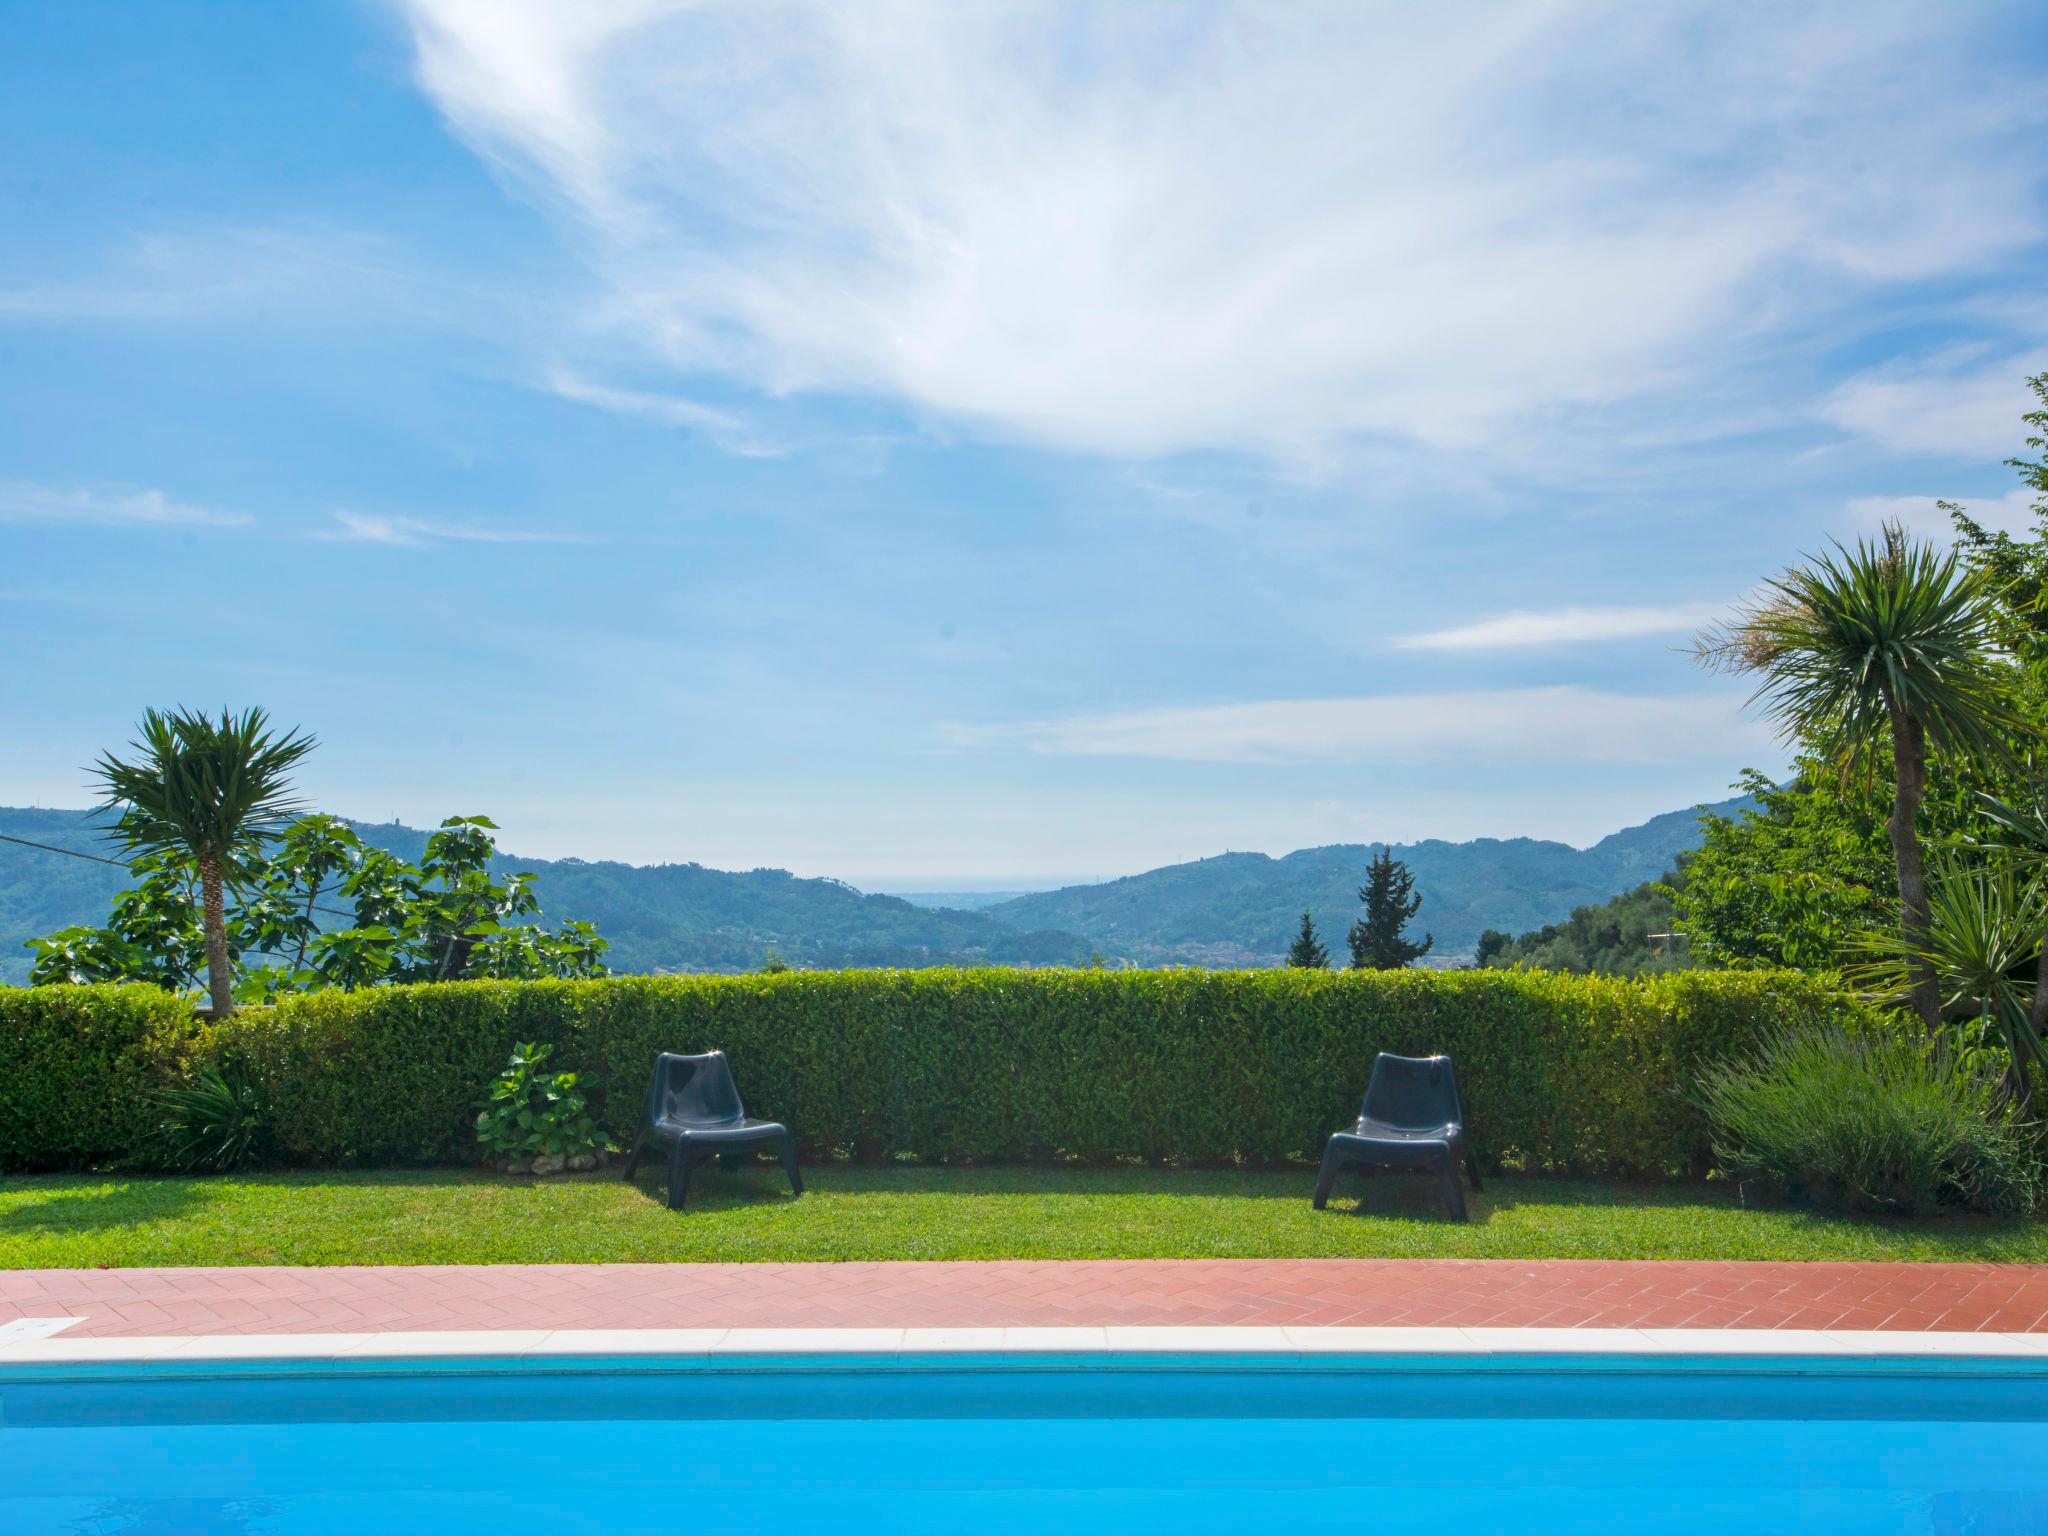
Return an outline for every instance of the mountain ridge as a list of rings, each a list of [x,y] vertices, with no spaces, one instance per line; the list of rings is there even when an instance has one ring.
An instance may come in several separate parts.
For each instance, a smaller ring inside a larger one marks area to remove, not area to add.
[[[1087,963],[1093,952],[1138,964],[1267,965],[1280,963],[1301,911],[1309,908],[1338,962],[1372,844],[1330,844],[1283,854],[1229,852],[1102,882],[1031,893],[971,910],[861,892],[846,882],[767,868],[724,872],[693,863],[653,864],[498,856],[498,868],[533,870],[545,918],[586,917],[613,943],[609,962],[620,971],[743,971],[758,968],[772,952],[795,966]],[[1698,840],[1698,808],[1671,812],[1609,835],[1585,849],[1533,837],[1388,844],[1415,872],[1424,904],[1415,926],[1437,938],[1427,964],[1469,956],[1486,927],[1525,933],[1657,877]],[[0,980],[25,982],[30,960],[23,941],[71,924],[104,922],[112,896],[127,883],[126,870],[0,842]],[[108,852],[91,812],[0,807],[0,832],[88,852]],[[350,822],[367,842],[416,861],[430,832],[402,824]],[[1727,814],[1749,803],[1737,798],[1708,808]]]
[[[613,947],[606,958],[616,971],[752,971],[775,953],[790,965],[823,968],[993,963],[1082,964],[1090,958],[1092,943],[1078,935],[1032,932],[967,910],[920,907],[894,896],[865,894],[840,880],[798,877],[779,868],[719,872],[694,863],[635,865],[614,861],[528,859],[502,852],[493,860],[495,869],[534,871],[544,922],[571,917],[592,919]],[[113,896],[128,884],[127,870],[0,841],[0,981],[25,983],[32,958],[22,946],[27,940],[69,925],[104,923]],[[103,856],[109,851],[90,812],[0,807],[0,832]],[[402,824],[349,822],[365,842],[416,862],[431,832]]]
[[[1335,961],[1341,960],[1345,933],[1360,910],[1356,892],[1371,853],[1384,846],[1409,864],[1424,902],[1413,927],[1436,938],[1428,964],[1467,958],[1486,928],[1522,933],[1562,919],[1576,907],[1608,899],[1671,870],[1679,854],[1698,846],[1701,810],[1729,816],[1752,804],[1746,796],[1670,813],[1608,835],[1584,849],[1551,840],[1522,838],[1323,845],[1278,856],[1261,853],[1227,853],[1101,883],[1036,893],[983,909],[1005,922],[1087,933],[1108,949],[1142,964],[1268,965],[1280,963],[1303,910],[1310,911]]]

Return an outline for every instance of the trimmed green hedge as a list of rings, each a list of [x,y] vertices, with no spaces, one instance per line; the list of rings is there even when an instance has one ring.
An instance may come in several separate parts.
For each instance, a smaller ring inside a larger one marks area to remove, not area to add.
[[[191,1002],[150,985],[0,988],[0,1169],[75,1167],[132,1159],[145,1123],[148,1093],[177,1076],[179,1058],[197,1032]]]
[[[176,1000],[144,988],[52,988],[0,993],[0,1168],[77,1166],[133,1159],[146,1126],[139,1091],[232,1054],[270,1091],[289,1160],[314,1166],[381,1166],[473,1159],[475,1105],[517,1040],[554,1043],[560,1065],[597,1076],[599,1115],[620,1144],[631,1140],[656,1052],[726,1049],[752,1112],[788,1121],[813,1154],[1013,1162],[1052,1158],[1206,1164],[1310,1159],[1355,1109],[1377,1050],[1455,1056],[1476,1143],[1487,1160],[1555,1171],[1673,1173],[1704,1168],[1708,1137],[1688,1098],[1698,1067],[1751,1042],[1762,1025],[1856,1011],[1820,981],[1796,973],[1686,972],[1636,981],[1527,972],[1097,971],[981,969],[802,972],[734,977],[623,977],[581,982],[478,982],[314,994],[196,1026]]]

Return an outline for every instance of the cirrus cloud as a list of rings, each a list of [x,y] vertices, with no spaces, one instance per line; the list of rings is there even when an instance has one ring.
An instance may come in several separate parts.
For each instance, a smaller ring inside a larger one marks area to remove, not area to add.
[[[1769,748],[1769,729],[1743,715],[1740,699],[1720,694],[1667,697],[1614,693],[1573,685],[1531,688],[1261,701],[1153,708],[992,725],[949,725],[943,734],[954,746],[985,748],[1011,742],[1039,754],[1247,764],[1325,763],[1416,764],[1442,760],[1447,754],[1488,763],[1553,762],[1667,763]]]
[[[155,488],[62,488],[17,481],[0,483],[0,521],[88,524],[102,526],[241,526],[252,522],[247,514],[182,502]]]
[[[574,544],[594,542],[588,535],[496,525],[445,522],[398,515],[366,514],[343,510],[333,513],[337,526],[314,534],[325,541],[364,543],[400,547],[415,547],[444,541],[491,544]]]
[[[1415,650],[1486,650],[1588,642],[1691,631],[1722,612],[1726,605],[1690,604],[1664,607],[1629,606],[1575,607],[1543,611],[1517,611],[1448,628],[1404,636],[1396,642],[1399,648]]]
[[[1830,423],[1894,451],[1995,460],[2014,453],[2026,431],[2020,418],[2037,404],[2026,383],[2027,377],[2048,371],[2048,351],[1986,358],[1978,348],[1889,365],[1854,375],[1835,388],[1821,405],[1820,415]]]
[[[871,395],[1002,438],[1135,457],[1225,447],[1308,463],[1345,440],[1389,437],[1460,450],[1617,411],[1756,364],[1784,331],[1811,330],[1873,291],[1991,265],[2038,240],[2040,85],[1986,57],[2004,14],[1995,7],[1565,3],[1442,6],[702,3],[678,0],[406,0],[422,86],[468,143],[561,215],[606,285],[611,320],[682,373],[717,373],[772,395],[810,389]],[[1899,97],[1966,80],[1934,113],[1900,113]]]

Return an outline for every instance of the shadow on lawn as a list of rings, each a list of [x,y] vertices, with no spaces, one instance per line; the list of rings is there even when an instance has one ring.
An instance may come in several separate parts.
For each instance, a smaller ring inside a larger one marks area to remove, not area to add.
[[[778,1163],[748,1160],[727,1171],[716,1160],[696,1168],[690,1181],[685,1212],[764,1205],[785,1206],[799,1203],[801,1198],[788,1188],[787,1177]],[[665,1205],[667,1168],[662,1159],[650,1159],[642,1164],[630,1185],[655,1206]],[[805,1167],[806,1179],[814,1177],[814,1169]],[[618,1181],[622,1176],[615,1171],[607,1176]]]
[[[206,1203],[202,1183],[189,1179],[125,1181],[87,1191],[49,1194],[30,1203],[0,1210],[0,1233],[68,1235],[130,1228],[187,1215]]]

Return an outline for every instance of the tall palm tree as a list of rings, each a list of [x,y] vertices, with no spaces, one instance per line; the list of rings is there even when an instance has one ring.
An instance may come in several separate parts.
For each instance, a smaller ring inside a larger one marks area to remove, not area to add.
[[[1758,598],[1695,640],[1694,657],[1710,668],[1759,676],[1755,695],[1787,740],[1813,744],[1837,758],[1846,774],[1888,740],[1896,784],[1888,831],[1898,875],[1902,933],[1914,954],[1925,954],[1929,922],[1928,894],[1917,820],[1925,789],[1929,754],[1996,756],[2004,751],[2002,734],[2018,726],[2006,700],[1995,640],[1995,590],[1986,576],[1923,541],[1910,540],[1898,523],[1886,523],[1878,539],[1841,545],[1765,583]],[[1909,1000],[1931,1031],[1941,1024],[1941,991],[1931,966],[1916,960]]]
[[[199,876],[211,1006],[215,1018],[231,1014],[233,973],[224,917],[224,888],[246,877],[245,860],[297,812],[285,774],[316,745],[315,738],[295,732],[273,735],[265,711],[252,708],[237,716],[224,709],[218,719],[190,710],[145,711],[131,762],[106,753],[93,768],[109,807],[123,810],[116,834],[130,850],[173,851],[188,855]]]

